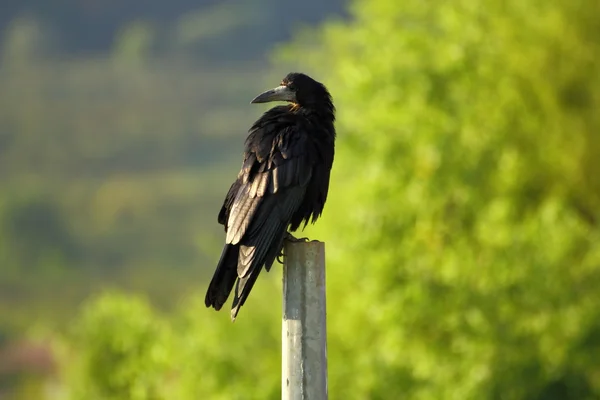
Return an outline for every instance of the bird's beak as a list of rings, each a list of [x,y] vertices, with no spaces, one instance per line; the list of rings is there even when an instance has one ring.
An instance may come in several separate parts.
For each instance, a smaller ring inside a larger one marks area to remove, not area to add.
[[[263,103],[275,101],[285,101],[296,102],[296,97],[295,92],[290,89],[286,86],[282,85],[270,90],[264,92],[259,95],[252,100],[251,103]]]

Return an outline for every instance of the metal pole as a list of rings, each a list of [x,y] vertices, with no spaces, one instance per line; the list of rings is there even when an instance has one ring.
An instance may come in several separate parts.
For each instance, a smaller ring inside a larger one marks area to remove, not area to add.
[[[328,399],[327,376],[326,315],[325,267],[325,244],[319,241],[305,242],[292,242],[286,241],[283,280],[282,366],[282,400],[324,400]]]

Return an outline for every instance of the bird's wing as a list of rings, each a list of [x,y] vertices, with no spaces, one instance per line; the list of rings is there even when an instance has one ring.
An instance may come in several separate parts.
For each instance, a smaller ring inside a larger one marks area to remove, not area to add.
[[[239,186],[228,211],[226,244],[241,244],[238,274],[242,278],[258,264],[265,262],[266,253],[274,247],[276,241],[281,241],[291,217],[301,203],[313,170],[313,158],[310,146],[311,142],[306,132],[293,125],[284,128],[272,135],[259,131],[250,133],[244,162],[238,178]]]
[[[287,222],[297,206],[312,175],[313,163],[310,146],[310,141],[306,133],[294,126],[288,126],[266,143],[265,137],[257,137],[258,143],[249,145],[246,154],[243,166],[238,179],[239,184],[228,213],[226,243],[237,244],[246,236],[245,240],[255,235],[269,225],[268,220]]]
[[[234,200],[240,187],[241,181],[238,177],[231,186],[226,196],[220,211],[217,219],[218,223],[224,226],[226,231],[227,225],[227,221],[229,217],[229,213],[230,211]]]

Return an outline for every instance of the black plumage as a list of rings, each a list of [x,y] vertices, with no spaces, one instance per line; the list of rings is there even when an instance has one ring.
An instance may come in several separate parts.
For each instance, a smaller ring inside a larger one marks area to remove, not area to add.
[[[207,291],[205,301],[206,306],[220,310],[235,286],[231,315],[233,321],[249,294],[262,268],[269,271],[282,249],[288,230],[293,232],[310,221],[314,223],[322,213],[328,192],[331,166],[333,162],[335,137],[334,118],[335,109],[330,95],[324,85],[301,73],[289,73],[277,88],[265,92],[255,98],[251,103],[259,103],[282,100],[290,104],[277,106],[269,110],[252,126],[246,139],[243,163],[237,178],[230,188],[218,216],[218,222],[224,226],[226,234],[225,244],[215,272]]]

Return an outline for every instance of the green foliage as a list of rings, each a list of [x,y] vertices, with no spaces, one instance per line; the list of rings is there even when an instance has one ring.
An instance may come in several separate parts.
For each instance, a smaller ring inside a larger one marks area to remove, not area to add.
[[[151,310],[146,302],[137,297],[108,293],[93,299],[86,304],[79,316],[74,330],[58,348],[67,349],[60,352],[66,387],[65,399],[123,399],[140,400],[175,399],[277,399],[280,394],[280,368],[279,307],[273,307],[277,279],[265,279],[258,286],[254,304],[247,307],[245,318],[239,318],[233,326],[227,314],[207,311],[201,298],[183,301],[180,312],[168,321]]]
[[[184,309],[178,328],[178,348],[175,353],[179,357],[180,391],[176,398],[181,399],[193,399],[206,398],[227,400],[232,399],[280,399],[280,347],[280,296],[276,295],[280,288],[280,274],[275,272],[269,275],[265,274],[263,281],[256,289],[255,303],[244,309],[238,320],[233,325],[229,319],[227,307],[220,314],[205,308],[203,296],[189,302],[189,306]]]
[[[600,208],[600,143],[598,139],[600,32],[591,15],[599,15],[598,2],[487,2],[485,8],[473,0],[459,0],[430,7],[418,1],[355,1],[353,22],[330,24],[318,37],[307,35],[282,53],[292,63],[301,51],[333,92],[339,111],[339,144],[326,216],[315,232],[328,242],[330,321],[331,392],[334,398],[477,399],[591,399],[600,396],[596,358],[600,355],[598,340],[600,262],[598,217]]]
[[[151,310],[146,302],[138,298],[127,298],[116,294],[102,296],[94,303],[84,309],[76,329],[75,339],[72,343],[72,350],[77,352],[65,372],[77,378],[72,380],[78,383],[69,388],[73,399],[129,399],[133,400],[152,399],[168,399],[167,373],[170,367],[169,353],[169,332],[162,319]]]

